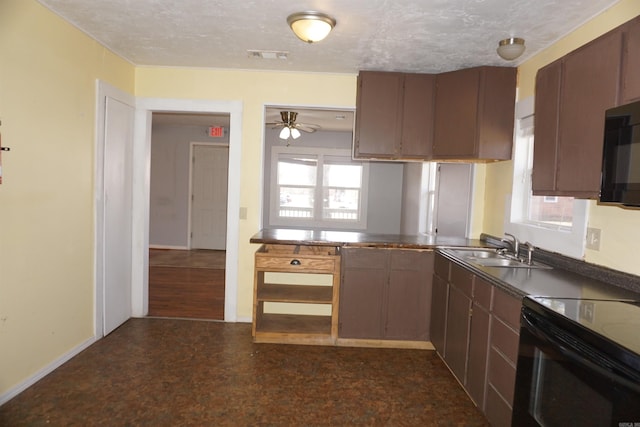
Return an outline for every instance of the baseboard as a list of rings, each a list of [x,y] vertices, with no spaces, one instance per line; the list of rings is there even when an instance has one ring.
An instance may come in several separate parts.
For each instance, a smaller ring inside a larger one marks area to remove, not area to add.
[[[1,406],[31,386],[84,350],[97,341],[95,335],[67,352],[50,363],[25,380],[1,395],[0,396],[0,406]]]
[[[154,249],[173,250],[189,250],[189,248],[185,246],[181,246],[161,245],[154,245],[150,244],[148,249]]]
[[[252,317],[239,317],[236,319],[236,323],[252,323]]]

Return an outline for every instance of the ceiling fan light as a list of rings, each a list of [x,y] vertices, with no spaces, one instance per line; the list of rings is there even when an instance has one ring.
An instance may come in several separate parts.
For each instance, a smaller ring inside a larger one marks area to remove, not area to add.
[[[289,138],[291,134],[290,128],[285,126],[280,132],[279,137],[281,139],[285,140]]]
[[[296,36],[303,41],[308,43],[312,43],[320,41],[327,37],[336,24],[335,19],[325,14],[319,12],[309,11],[307,12],[301,12],[292,14],[287,18],[287,22]]]
[[[299,138],[301,135],[300,131],[298,129],[294,128],[292,128],[290,132],[292,138],[295,139]]]
[[[506,60],[514,60],[522,55],[525,50],[525,43],[524,39],[520,38],[512,37],[500,41],[497,50],[498,55],[502,58]]]

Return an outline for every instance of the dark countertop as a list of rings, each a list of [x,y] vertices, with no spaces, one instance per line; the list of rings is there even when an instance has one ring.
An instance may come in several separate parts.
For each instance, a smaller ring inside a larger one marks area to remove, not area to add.
[[[443,249],[439,252],[456,263],[464,267],[493,284],[511,294],[518,297],[523,297],[528,295],[555,298],[571,298],[617,300],[640,300],[640,277],[635,276],[576,260],[570,260],[558,254],[547,255],[542,262],[554,267],[550,269],[486,267],[468,262],[456,255],[453,250]]]
[[[496,286],[517,297],[523,297],[528,295],[561,298],[640,300],[640,277],[599,266],[537,248],[534,253],[534,260],[552,266],[552,269],[539,269],[496,267],[485,267],[467,262],[457,256],[451,249],[468,247],[488,247],[500,245],[500,240],[492,236],[483,234],[480,239],[419,235],[400,235],[342,231],[319,231],[300,229],[263,229],[250,238],[250,243],[359,247],[400,248],[409,249],[439,249],[444,256],[468,269]]]
[[[380,234],[344,231],[319,231],[300,229],[263,229],[250,238],[250,243],[277,244],[313,245],[324,246],[365,247],[396,248],[421,249],[430,249],[446,247],[487,247],[486,243],[478,239],[467,239],[463,238],[421,235],[408,235]]]

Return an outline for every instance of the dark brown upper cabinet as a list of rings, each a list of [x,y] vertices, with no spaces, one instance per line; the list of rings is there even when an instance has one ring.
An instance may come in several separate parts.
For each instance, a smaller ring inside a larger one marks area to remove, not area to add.
[[[443,73],[436,76],[436,84],[433,159],[482,161],[507,160],[511,158],[513,135],[516,82],[517,69],[505,67],[478,67]]]
[[[633,101],[640,100],[640,16],[632,20],[622,26],[623,38],[622,68],[620,89],[619,104],[625,104]]]
[[[579,198],[597,198],[599,193],[605,109],[617,105],[623,42],[622,31],[618,29],[610,32],[572,52],[555,62],[539,70],[536,79],[534,160],[533,169],[533,194],[540,195],[571,196]]]
[[[358,77],[358,86],[354,148],[354,157],[368,159],[398,159],[421,160],[430,158],[433,132],[433,107],[435,76],[428,74],[416,74],[361,71]]]

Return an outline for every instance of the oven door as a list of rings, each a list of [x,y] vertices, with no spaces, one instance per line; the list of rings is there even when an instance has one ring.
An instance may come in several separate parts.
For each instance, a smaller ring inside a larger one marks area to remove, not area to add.
[[[569,334],[551,320],[523,306],[521,322],[520,341],[512,422],[512,426],[623,426],[640,426],[640,381],[637,373],[603,355],[600,351],[586,343],[577,336]]]

